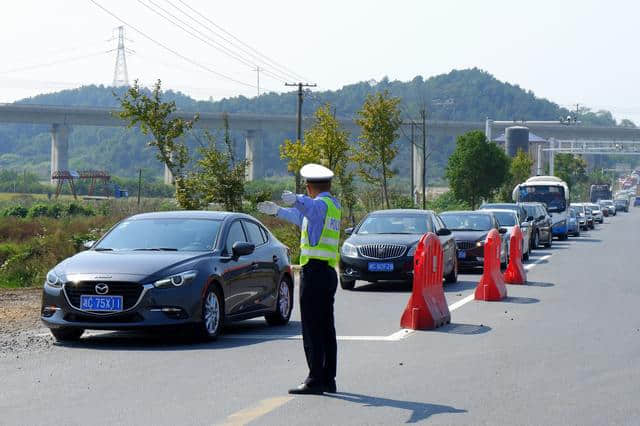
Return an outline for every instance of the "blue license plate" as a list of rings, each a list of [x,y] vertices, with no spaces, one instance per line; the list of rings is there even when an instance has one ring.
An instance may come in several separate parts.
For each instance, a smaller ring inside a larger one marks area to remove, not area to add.
[[[80,300],[80,307],[82,310],[103,312],[119,312],[123,310],[123,300],[122,296],[111,296],[89,295],[81,295]]]
[[[369,262],[368,266],[368,270],[372,272],[389,272],[393,271],[393,263]]]
[[[462,250],[458,252],[458,258],[461,259],[465,259],[466,257],[466,252],[463,250]]]

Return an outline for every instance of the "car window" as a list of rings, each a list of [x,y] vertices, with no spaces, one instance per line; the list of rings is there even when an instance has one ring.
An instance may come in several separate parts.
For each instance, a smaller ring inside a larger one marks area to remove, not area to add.
[[[260,225],[260,230],[263,235],[263,238],[265,242],[268,242],[269,240],[269,238],[267,230],[261,226]]]
[[[230,255],[232,252],[232,247],[235,242],[247,242],[247,240],[242,226],[240,220],[235,220],[230,227],[226,243],[226,253]]]
[[[260,228],[256,223],[249,221],[243,221],[248,238],[250,242],[257,246],[264,244],[266,241],[263,234],[260,229]]]
[[[446,228],[445,224],[444,223],[440,218],[439,216],[434,216],[434,223],[441,229]]]
[[[431,231],[432,225],[427,217],[429,216],[412,214],[400,214],[396,215],[386,214],[372,214],[365,218],[357,230],[357,234],[423,234]]]

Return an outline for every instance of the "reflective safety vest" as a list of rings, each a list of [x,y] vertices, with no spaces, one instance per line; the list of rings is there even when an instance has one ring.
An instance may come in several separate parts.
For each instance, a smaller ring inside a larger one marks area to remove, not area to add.
[[[316,259],[326,261],[331,267],[335,268],[338,263],[339,257],[339,244],[340,232],[341,210],[335,206],[330,197],[319,197],[327,206],[326,215],[321,235],[317,245],[313,246],[310,244],[308,230],[308,222],[306,216],[303,220],[301,228],[300,259],[300,265],[306,265],[310,259]]]

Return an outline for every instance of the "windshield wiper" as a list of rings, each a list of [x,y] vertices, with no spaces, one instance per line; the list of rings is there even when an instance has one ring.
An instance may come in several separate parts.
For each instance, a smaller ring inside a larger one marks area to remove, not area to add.
[[[158,248],[139,248],[133,250],[135,251],[178,251],[178,249],[176,248],[160,247],[156,247]]]
[[[112,251],[115,249],[111,248],[103,247],[97,247],[99,248],[95,248],[94,251]]]

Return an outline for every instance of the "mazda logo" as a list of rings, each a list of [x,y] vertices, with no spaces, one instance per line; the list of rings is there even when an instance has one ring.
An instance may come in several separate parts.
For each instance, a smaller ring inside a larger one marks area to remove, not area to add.
[[[95,286],[95,290],[97,294],[103,295],[108,293],[109,292],[109,288],[107,284],[101,283],[100,283]]]

